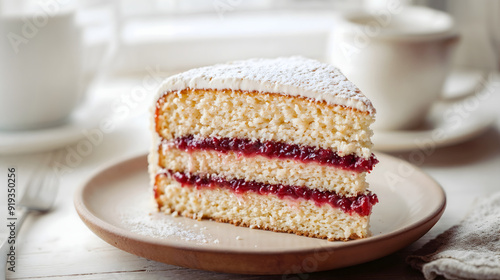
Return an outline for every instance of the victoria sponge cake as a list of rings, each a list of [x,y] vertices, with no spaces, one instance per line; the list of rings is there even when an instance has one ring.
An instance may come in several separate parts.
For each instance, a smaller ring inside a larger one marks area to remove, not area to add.
[[[369,191],[365,176],[378,161],[371,151],[372,146],[370,125],[374,120],[375,110],[369,100],[337,69],[330,65],[302,57],[290,57],[271,59],[253,59],[195,69],[169,77],[163,82],[156,96],[152,119],[153,143],[149,158],[149,170],[158,211],[198,219],[208,219],[253,228],[284,232],[331,240],[347,240],[367,237],[369,233],[369,219],[373,205],[378,202],[377,196]]]

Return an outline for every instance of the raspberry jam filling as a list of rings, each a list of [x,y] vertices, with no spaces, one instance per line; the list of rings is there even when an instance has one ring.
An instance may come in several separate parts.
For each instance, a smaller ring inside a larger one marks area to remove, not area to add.
[[[297,186],[280,185],[263,183],[252,181],[247,181],[240,179],[227,179],[222,177],[212,176],[203,176],[179,172],[167,171],[166,173],[184,186],[191,185],[198,187],[210,187],[214,183],[221,187],[230,189],[236,193],[244,193],[250,191],[263,195],[266,194],[273,194],[281,198],[288,197],[286,198],[297,199],[301,198],[314,201],[317,205],[321,205],[327,203],[333,207],[339,208],[346,213],[356,213],[362,216],[368,216],[371,212],[372,206],[379,202],[376,195],[371,193],[359,195],[355,197],[345,197],[329,191],[323,191]]]
[[[234,151],[247,156],[259,155],[271,158],[292,159],[304,162],[315,162],[335,166],[347,170],[359,172],[370,172],[374,166],[378,161],[373,154],[368,160],[354,155],[339,156],[336,152],[328,149],[284,143],[275,141],[253,141],[248,139],[228,138],[196,138],[191,135],[174,139],[173,142],[176,147],[185,151],[200,150],[214,150],[223,153]]]

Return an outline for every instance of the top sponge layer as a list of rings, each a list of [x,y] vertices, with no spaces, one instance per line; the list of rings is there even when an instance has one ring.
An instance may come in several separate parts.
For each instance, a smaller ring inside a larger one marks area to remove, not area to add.
[[[301,96],[319,101],[323,101],[331,105],[341,105],[371,114],[375,114],[375,110],[370,102],[353,83],[348,80],[339,70],[331,65],[301,57],[286,57],[288,58],[264,59],[253,59],[222,64],[194,69],[169,77],[162,85],[159,91],[160,95],[170,92],[188,88],[195,89],[223,89],[275,93],[294,96]]]

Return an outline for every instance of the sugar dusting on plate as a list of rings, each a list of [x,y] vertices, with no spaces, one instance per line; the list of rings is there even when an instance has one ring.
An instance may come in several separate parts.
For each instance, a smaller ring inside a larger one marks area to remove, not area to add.
[[[155,212],[147,202],[149,201],[149,197],[137,197],[138,203],[132,207],[122,208],[123,210],[119,212],[121,221],[131,232],[146,236],[157,238],[177,238],[186,241],[194,242],[199,244],[218,243],[217,239],[212,237],[210,233],[207,232],[205,227],[201,227],[196,224],[196,221],[189,220],[179,217],[178,218],[162,213]],[[180,221],[176,221],[176,219],[180,219]]]

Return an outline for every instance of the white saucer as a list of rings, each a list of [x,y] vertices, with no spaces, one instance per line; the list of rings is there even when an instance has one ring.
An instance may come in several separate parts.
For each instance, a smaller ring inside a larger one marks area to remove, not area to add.
[[[448,101],[436,103],[428,114],[425,125],[420,129],[401,131],[374,131],[373,141],[375,150],[387,152],[398,152],[416,150],[428,151],[435,148],[455,144],[469,140],[479,135],[490,127],[496,119],[494,101],[491,96],[497,94],[500,89],[492,84],[500,81],[500,73],[489,73],[489,75],[478,70],[464,69],[455,69],[448,78],[444,87],[443,97]],[[483,85],[486,81],[488,86]],[[482,87],[480,92],[478,87]],[[477,92],[473,95],[469,94]]]
[[[495,120],[495,116],[488,111],[476,110],[465,116],[455,113],[450,109],[453,104],[439,104],[432,109],[429,115],[425,128],[417,130],[397,131],[375,131],[372,140],[374,144],[374,150],[388,152],[398,152],[416,150],[420,150],[427,151],[439,147],[460,143],[471,139],[479,135],[489,128]]]
[[[85,137],[84,131],[89,131],[92,129],[98,128],[100,123],[109,111],[109,104],[102,102],[91,102],[90,100],[85,102],[64,124],[57,126],[44,129],[17,131],[0,131],[0,155],[24,154],[47,151],[62,147],[76,142]]]

